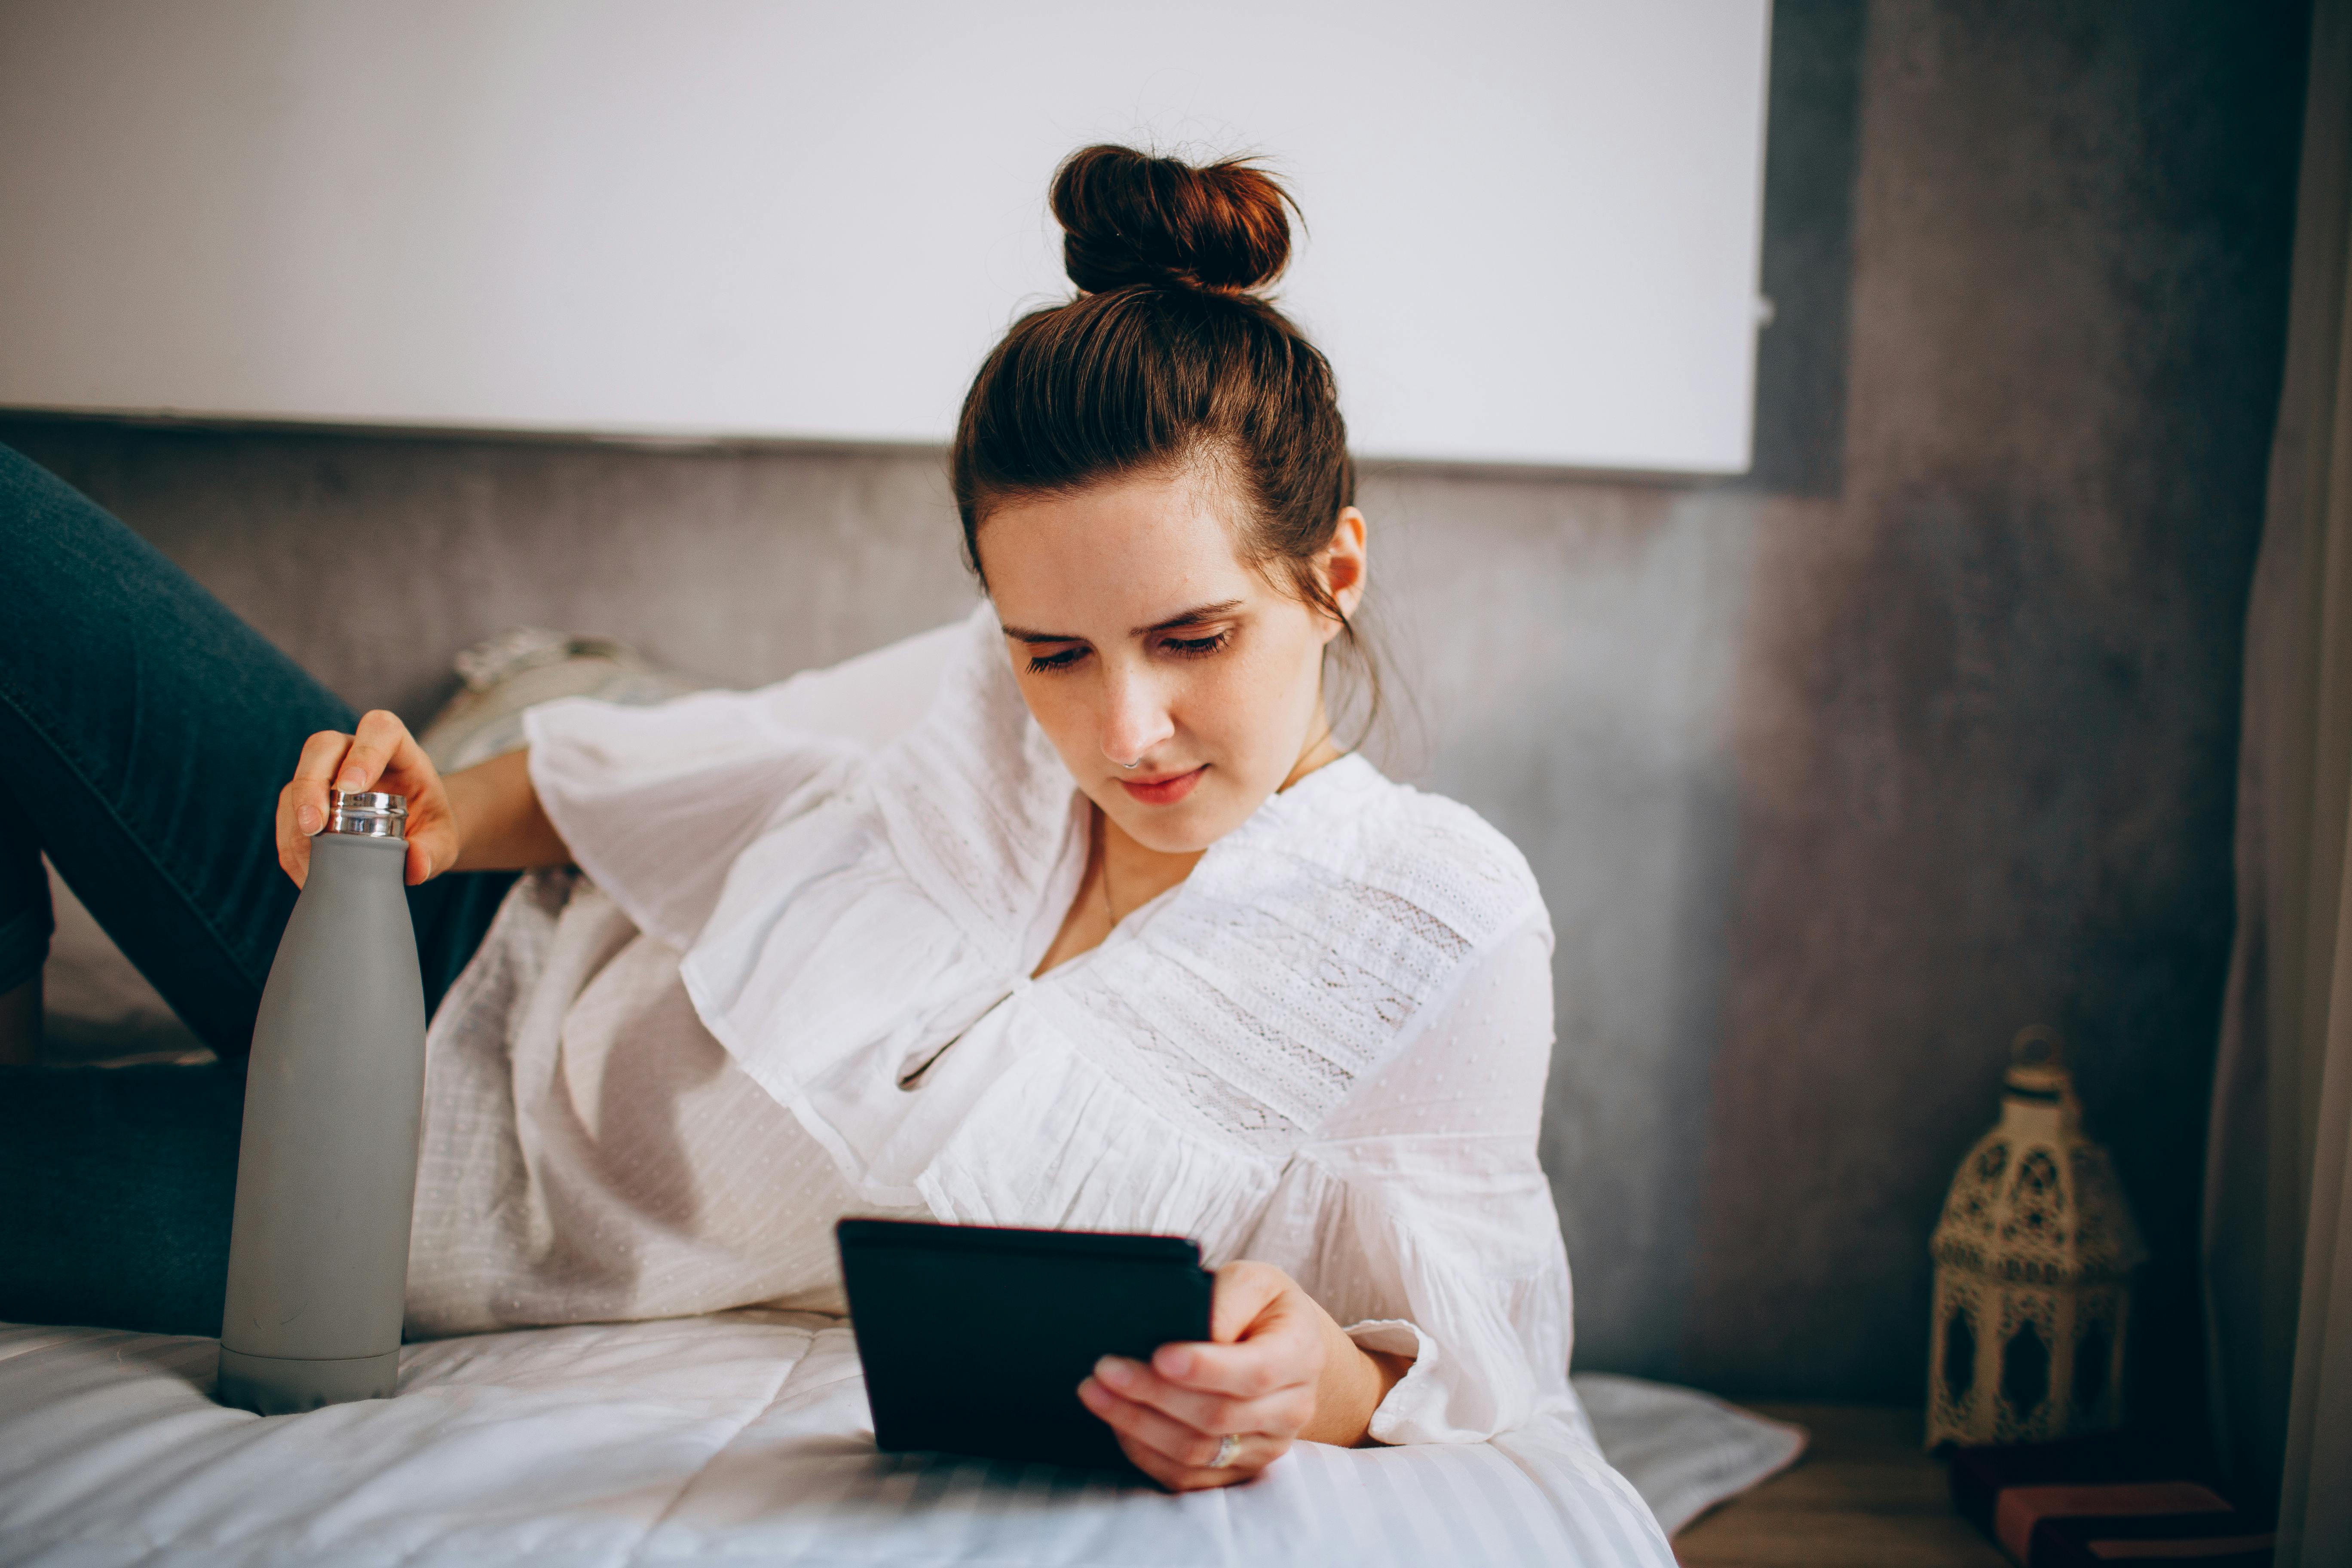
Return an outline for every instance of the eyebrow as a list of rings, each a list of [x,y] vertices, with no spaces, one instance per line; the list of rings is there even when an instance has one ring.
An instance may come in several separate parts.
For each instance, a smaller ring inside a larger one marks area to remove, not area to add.
[[[1243,600],[1233,599],[1190,608],[1175,616],[1146,626],[1135,628],[1131,635],[1138,636],[1195,626],[1222,617],[1241,607]],[[1007,638],[1026,643],[1063,642],[1080,642],[1087,639],[1074,634],[1055,634],[1004,625],[1001,628]]]

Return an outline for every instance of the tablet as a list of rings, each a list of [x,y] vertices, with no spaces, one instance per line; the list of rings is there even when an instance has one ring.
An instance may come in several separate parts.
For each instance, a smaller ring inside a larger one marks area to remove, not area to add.
[[[1193,1242],[1176,1237],[1019,1229],[846,1218],[836,1225],[836,1239],[878,1447],[888,1451],[942,1450],[998,1458],[1131,1469],[1109,1427],[1080,1404],[1076,1390],[1105,1353],[1146,1360],[1164,1342],[1207,1341],[1213,1281]]]

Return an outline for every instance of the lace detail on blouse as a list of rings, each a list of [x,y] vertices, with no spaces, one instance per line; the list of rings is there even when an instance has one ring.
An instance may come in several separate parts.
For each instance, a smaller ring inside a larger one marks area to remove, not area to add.
[[[1359,760],[1335,762],[1304,804],[1286,801],[1210,853],[1167,906],[1150,914],[1131,939],[1076,965],[1067,986],[1072,1002],[1104,1026],[1080,1047],[1110,1071],[1147,1061],[1158,1070],[1137,1082],[1169,1114],[1263,1153],[1275,1152],[1328,1117],[1360,1078],[1385,1059],[1415,1014],[1454,978],[1479,944],[1530,909],[1528,884],[1515,854],[1494,835],[1453,834],[1454,855],[1438,869],[1406,849],[1454,826],[1444,819],[1462,808],[1388,784]],[[1369,864],[1276,847],[1332,811],[1349,816],[1356,843],[1387,847]]]

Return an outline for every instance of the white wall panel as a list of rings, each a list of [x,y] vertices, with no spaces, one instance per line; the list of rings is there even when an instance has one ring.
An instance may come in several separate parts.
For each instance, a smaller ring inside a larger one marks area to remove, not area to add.
[[[1084,141],[1140,138],[1177,151],[1262,151],[1295,185],[1312,231],[1282,297],[1335,359],[1359,450],[1378,456],[1699,471],[1740,470],[1748,461],[1768,0],[1132,4],[1126,0],[812,5],[796,0],[435,0],[381,5],[304,0],[0,0],[0,405],[457,426],[941,441],[977,359],[1018,308],[1066,292],[1043,191],[1054,163]]]

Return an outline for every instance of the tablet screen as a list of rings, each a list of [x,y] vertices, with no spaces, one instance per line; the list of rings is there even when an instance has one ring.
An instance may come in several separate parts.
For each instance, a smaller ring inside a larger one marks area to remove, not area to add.
[[[877,1447],[887,1450],[943,1450],[1000,1458],[1129,1468],[1112,1431],[1078,1401],[1076,1388],[1105,1353],[1147,1360],[1162,1342],[1207,1341],[1213,1277],[1201,1268],[1198,1246],[1182,1237],[844,1219],[835,1226],[854,1330],[864,1369]]]

